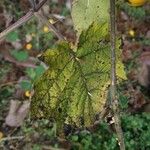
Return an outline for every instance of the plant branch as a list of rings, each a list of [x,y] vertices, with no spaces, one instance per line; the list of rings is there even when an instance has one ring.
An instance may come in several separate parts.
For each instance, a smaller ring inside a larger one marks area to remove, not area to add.
[[[39,11],[46,2],[48,0],[42,0],[40,3],[35,6],[35,10],[36,12]]]
[[[2,38],[6,36],[6,35],[14,30],[22,25],[26,22],[31,19],[34,14],[34,11],[31,9],[26,15],[21,18],[16,22],[10,26],[0,33],[0,40],[2,40]]]
[[[18,81],[10,81],[12,82],[7,82],[0,85],[0,90],[2,87],[9,86],[15,86],[13,85],[18,83]]]
[[[47,0],[42,0],[39,4],[35,5],[36,4],[33,4],[33,8],[25,15],[22,17],[16,22],[10,26],[0,33],[0,41],[8,34],[25,23],[29,20],[34,16],[39,17],[42,22],[47,25],[50,30],[52,30],[53,33],[57,36],[59,40],[64,40],[64,37],[56,30],[54,26],[50,23],[49,22],[45,16],[40,14],[39,11],[43,5],[44,5]],[[31,3],[32,5],[32,0],[29,0]]]
[[[35,12],[35,16],[40,19],[43,24],[47,25],[47,26],[49,29],[51,31],[56,35],[59,40],[65,40],[62,34],[58,32],[56,28],[48,21],[44,14],[42,14],[39,12]]]
[[[111,97],[111,102],[114,115],[115,127],[118,138],[119,146],[120,146],[120,150],[125,150],[125,146],[124,141],[123,132],[121,126],[119,112],[118,104],[118,100],[116,94],[116,56],[115,52],[116,46],[116,25],[115,8],[115,0],[110,0],[110,29],[111,27],[110,32],[111,49],[111,89],[110,93]]]
[[[33,9],[30,10],[26,15],[22,17],[16,22],[10,26],[2,32],[0,34],[0,40],[2,40],[6,35],[14,30],[19,27],[23,24],[27,22],[27,21],[31,19],[34,14],[35,11],[39,11],[43,5],[44,5],[47,0],[43,0],[43,1],[36,5],[34,9],[34,7],[33,5]],[[30,1],[31,3],[31,0]]]
[[[0,139],[0,143],[5,141],[16,140],[20,140],[26,137],[22,136],[15,136],[13,137],[7,137]]]

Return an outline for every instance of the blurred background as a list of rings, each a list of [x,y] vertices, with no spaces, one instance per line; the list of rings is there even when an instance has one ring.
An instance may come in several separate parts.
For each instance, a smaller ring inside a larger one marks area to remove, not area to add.
[[[51,146],[47,147],[46,145],[52,145],[56,148],[60,146],[66,149],[71,149],[71,143],[63,139],[57,139],[56,136],[55,126],[52,126],[49,120],[42,119],[44,120],[30,122],[30,118],[27,117],[24,124],[23,123],[25,117],[27,116],[29,108],[29,102],[31,99],[33,92],[33,82],[42,75],[47,68],[47,67],[39,58],[44,51],[53,47],[58,40],[56,36],[52,33],[46,25],[42,23],[39,19],[34,17],[10,33],[3,39],[0,40],[0,141],[3,137],[12,136],[19,136],[18,141],[6,142],[0,143],[0,148],[7,149],[27,149],[39,150],[41,142],[45,149],[52,149]],[[125,66],[125,70],[128,78],[128,81],[120,88],[123,96],[120,96],[120,104],[121,108],[133,113],[134,112],[140,113],[141,112],[150,112],[150,106],[149,102],[150,96],[150,38],[150,6],[149,1],[142,1],[139,5],[134,1],[125,1],[119,0],[117,3],[117,24],[118,34],[122,41],[121,50],[122,48],[122,60]],[[75,44],[76,40],[76,33],[73,28],[73,23],[71,17],[71,12],[72,0],[48,0],[46,2],[40,11],[46,16],[48,20],[71,44]],[[3,31],[27,13],[32,8],[29,0],[0,0],[0,32]],[[88,149],[95,149],[87,144],[89,143],[94,144],[97,150],[100,145],[96,145],[92,139],[93,137],[101,140],[101,137],[94,135],[90,135],[86,132],[80,136],[73,135],[71,139],[77,148],[81,144],[75,144],[76,141],[84,139],[83,143],[84,147],[86,145]],[[22,112],[19,114],[22,119],[16,121],[14,116],[10,116],[10,111],[15,111],[14,107],[24,104]],[[133,123],[136,127],[141,125],[142,127],[147,129],[148,123],[146,125],[148,118],[145,117],[146,123],[141,124],[141,123],[137,118],[136,125]],[[136,149],[135,146],[137,141],[128,142],[129,149]],[[148,142],[143,144],[141,150],[146,150],[145,147],[150,149],[150,143]],[[146,140],[150,135],[148,131],[146,135],[140,135],[145,137]],[[116,137],[113,137],[112,141],[109,141],[113,150],[113,141]],[[67,132],[71,134],[72,130],[68,125]],[[128,122],[130,122],[134,119],[129,118]],[[106,127],[102,126],[102,127],[105,131]],[[40,0],[35,1],[39,4]],[[133,139],[130,136],[129,139]],[[84,138],[85,136],[89,139]],[[145,131],[141,132],[146,133]]]

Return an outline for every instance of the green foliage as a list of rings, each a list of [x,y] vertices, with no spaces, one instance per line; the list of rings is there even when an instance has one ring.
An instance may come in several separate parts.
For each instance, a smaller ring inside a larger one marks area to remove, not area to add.
[[[8,72],[10,72],[12,65],[8,63],[5,64],[7,65],[3,64],[3,61],[1,61],[0,66],[1,64],[0,75],[0,80],[4,80]]]
[[[115,134],[111,131],[107,123],[103,122],[102,122],[94,133],[90,133],[89,131],[84,131],[84,130],[77,134],[70,135],[69,138],[72,141],[73,147],[72,149],[75,150],[83,149],[84,150],[96,150],[100,149],[105,150],[116,150],[118,149],[117,142]]]
[[[22,128],[21,132],[22,131],[24,135],[25,133],[25,135],[30,137],[31,136],[38,133],[40,139],[40,136],[43,141],[43,139],[48,140],[55,138],[56,138],[56,125],[54,122],[53,124],[51,120],[43,119],[38,119],[40,120],[36,119],[38,120],[30,122],[25,122],[25,124],[20,128]],[[32,124],[32,126],[29,125]]]
[[[123,111],[125,111],[128,107],[129,100],[129,96],[123,94],[122,92],[125,91],[126,86],[124,82],[123,82],[119,83],[119,85],[117,87],[117,94],[119,102],[119,108]]]
[[[13,16],[14,21],[18,19],[22,16],[23,16],[24,12],[23,14],[23,11],[21,11],[20,4],[19,2],[18,5],[16,5],[17,1],[18,0],[13,1],[7,0],[1,0],[0,3],[1,6],[5,7],[5,9],[6,9],[8,14],[12,14]]]
[[[134,18],[138,20],[142,20],[146,17],[146,13],[145,9],[144,9],[141,7],[133,7],[128,4],[129,3],[125,3],[121,5],[121,7],[129,16]]]
[[[0,89],[0,100],[5,99],[11,96],[14,91],[14,89],[10,87],[4,87]]]
[[[32,40],[32,44],[34,49],[43,51],[44,50],[50,47],[54,41],[53,40],[54,37],[52,33],[51,32],[45,33],[43,30],[43,26],[42,26],[39,28],[37,28],[37,20],[33,18],[34,19],[32,19],[26,23],[27,24],[23,26],[21,34],[22,34],[23,31],[24,35],[24,37],[27,35],[31,36]]]
[[[123,129],[125,133],[124,136],[125,136],[125,140],[126,148],[129,150],[141,149],[140,150],[150,149],[150,141],[148,140],[150,136],[150,128],[149,124],[150,120],[150,115],[145,113],[141,114],[138,114],[133,116],[131,115],[124,115],[122,119],[122,123]]]
[[[33,81],[37,79],[39,77],[44,73],[45,69],[42,65],[40,65],[35,68],[28,68],[26,69],[26,73],[31,80]]]
[[[14,92],[14,88],[13,88],[9,86],[3,86],[5,87],[0,87],[0,111],[1,109],[0,114],[0,127],[2,125],[1,120],[5,119],[3,117],[4,112],[5,112],[4,108],[7,108],[9,105],[9,100],[11,96],[12,96]]]
[[[140,43],[147,46],[150,46],[150,38],[142,38],[144,39],[140,40]]]
[[[32,150],[42,150],[42,146],[38,145],[39,144],[34,144]]]
[[[19,38],[18,31],[16,31],[18,30],[14,31],[10,33],[6,36],[6,40],[11,41],[9,42],[14,42],[18,40]]]
[[[109,7],[109,0],[78,0],[73,3],[72,12],[72,17],[74,24],[75,30],[76,30],[80,33],[84,30],[88,29],[88,28],[94,21],[102,23],[104,22],[108,22],[109,20],[109,11],[108,13]]]
[[[124,133],[125,139],[126,150],[143,150],[150,149],[150,143],[149,139],[150,133],[150,129],[149,125],[150,119],[150,115],[145,113],[141,114],[135,115],[125,114],[124,114],[122,118],[122,125]],[[97,132],[91,133],[87,131],[81,131],[80,133],[76,134],[70,135],[69,139],[72,141],[73,147],[72,149],[75,150],[83,149],[86,150],[96,150],[100,149],[105,150],[119,150],[118,144],[116,139],[116,135],[112,133],[112,131],[109,126],[105,123],[101,123],[96,131]]]
[[[120,108],[123,109],[127,109],[128,107],[128,100],[127,96],[121,95],[119,95],[119,100]]]
[[[26,80],[22,80],[20,83],[21,88],[26,91],[29,90],[33,89],[32,88],[32,83],[30,81]]]
[[[14,50],[10,52],[12,53],[11,54],[15,59],[19,61],[23,61],[27,60],[29,56],[27,52],[25,51],[20,51]]]
[[[39,117],[54,118],[58,124],[62,125],[65,122],[73,125],[82,126],[89,126],[95,121],[95,117],[102,109],[106,99],[106,87],[108,86],[110,77],[109,74],[111,65],[110,64],[110,45],[107,39],[108,35],[108,24],[101,24],[93,23],[88,30],[83,32],[80,36],[78,45],[76,49],[71,49],[69,44],[66,42],[61,42],[53,49],[46,51],[43,55],[44,62],[49,66],[49,68],[40,79],[36,81],[35,86],[35,93],[31,105],[32,117]],[[117,60],[118,64],[119,72],[120,76],[125,75],[120,73],[123,69],[122,64]],[[117,53],[120,54],[118,49]]]
[[[28,91],[32,90],[33,86],[32,85],[33,82],[37,79],[44,73],[45,69],[42,65],[40,65],[35,68],[27,68],[25,72],[27,76],[29,79],[30,80],[22,80],[20,83],[20,87],[25,91],[26,91],[30,90]]]

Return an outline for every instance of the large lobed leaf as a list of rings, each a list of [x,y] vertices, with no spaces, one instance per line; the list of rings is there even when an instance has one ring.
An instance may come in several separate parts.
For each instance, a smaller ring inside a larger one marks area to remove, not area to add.
[[[110,45],[106,38],[108,31],[108,24],[104,24],[100,25],[96,23],[93,23],[88,30],[83,32],[80,36],[78,45],[76,49],[72,50],[67,42],[62,42],[58,43],[54,49],[49,50],[44,53],[43,57],[45,62],[49,67],[49,68],[39,80],[35,84],[35,93],[31,105],[32,117],[40,117],[51,118],[55,119],[57,123],[61,124],[66,123],[78,126],[88,126],[92,124],[96,120],[96,115],[100,113],[102,109],[106,99],[106,90],[109,82],[110,76],[110,69],[111,65],[110,60]],[[123,70],[122,64],[118,60],[119,71]],[[119,50],[118,53],[119,56]]]
[[[109,0],[76,0],[73,2],[72,11],[72,17],[74,24],[75,30],[77,30],[79,34],[84,30],[88,29],[88,28],[94,21],[102,23],[104,22],[108,22],[109,20]]]

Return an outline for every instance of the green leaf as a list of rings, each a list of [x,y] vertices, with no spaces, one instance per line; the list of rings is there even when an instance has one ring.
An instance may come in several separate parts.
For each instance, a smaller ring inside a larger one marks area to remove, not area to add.
[[[39,77],[44,73],[45,69],[42,65],[41,65],[37,66],[37,67],[33,69],[34,68],[28,68],[27,67],[26,72],[28,76],[29,77],[33,80],[37,79]]]
[[[38,65],[35,69],[36,77],[39,77],[44,73],[45,69],[41,64],[39,67]]]
[[[6,40],[11,41],[9,42],[14,42],[19,39],[18,31],[14,31],[10,33],[6,36]]]
[[[108,28],[108,24],[103,24],[93,23],[88,30],[83,32],[80,36],[78,45],[76,49],[71,49],[69,44],[66,42],[61,42],[57,44],[55,48],[47,51],[43,54],[44,62],[50,67],[35,84],[35,93],[31,105],[32,117],[39,117],[54,118],[58,123],[62,125],[64,123],[74,124],[78,126],[88,126],[94,123],[96,115],[102,110],[106,100],[106,92],[110,77],[110,45],[107,39]],[[118,66],[122,69],[120,66],[123,65],[118,61]]]
[[[71,138],[71,140],[75,142],[78,141],[79,138],[78,135],[73,135]]]
[[[31,82],[27,80],[22,80],[22,82],[20,82],[20,85],[23,90],[28,91],[26,90],[31,90],[32,86]]]
[[[1,101],[3,99],[5,99],[11,96],[14,91],[14,90],[8,87],[4,87],[6,88],[1,88],[0,91],[0,97]]]
[[[23,61],[27,60],[29,56],[27,52],[25,51],[20,51],[14,50],[10,52],[12,53],[11,54],[15,59],[19,61]]]
[[[128,98],[127,97],[123,95],[119,95],[119,100],[120,108],[123,109],[127,109],[128,107]]]
[[[28,68],[27,67],[26,72],[29,78],[30,77],[33,81],[35,79],[36,75],[35,70],[32,68]]]
[[[84,30],[88,29],[88,28],[94,21],[102,23],[104,22],[108,22],[109,20],[109,0],[77,0],[73,2],[72,11],[72,18],[74,23],[75,31],[76,29],[79,33],[79,34]]]

